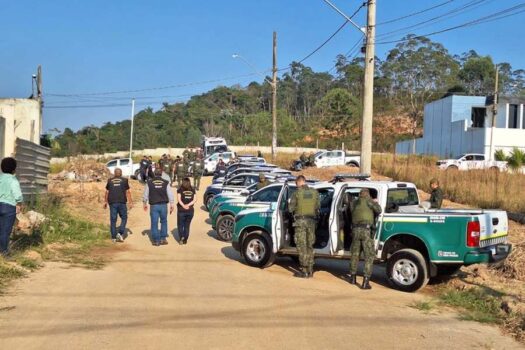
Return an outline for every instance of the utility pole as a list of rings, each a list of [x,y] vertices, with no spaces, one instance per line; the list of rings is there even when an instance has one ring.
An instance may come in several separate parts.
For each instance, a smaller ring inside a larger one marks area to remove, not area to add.
[[[368,12],[367,17],[366,40],[365,67],[363,97],[363,112],[361,142],[361,148],[360,171],[365,174],[371,174],[372,150],[373,106],[374,80],[375,54],[375,34],[376,12],[376,0],[368,0],[367,3]]]
[[[489,152],[490,152],[489,158],[490,160],[494,160],[494,152],[495,154],[494,145],[494,133],[497,113],[498,105],[498,88],[499,72],[499,68],[496,64],[495,77],[495,81],[494,98],[493,102],[491,127],[490,146]]]
[[[132,159],[133,140],[134,124],[135,103],[135,99],[133,97],[131,105],[131,121],[130,140],[130,147],[129,158]],[[132,162],[134,161],[130,160],[132,164]]]
[[[271,149],[272,161],[275,161],[276,152],[277,144],[277,34],[274,30],[273,35],[273,52],[272,85],[272,142]]]

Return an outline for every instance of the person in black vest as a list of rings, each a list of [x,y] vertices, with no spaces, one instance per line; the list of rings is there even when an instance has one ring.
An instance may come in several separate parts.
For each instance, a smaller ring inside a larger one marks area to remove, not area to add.
[[[147,180],[148,174],[148,169],[149,163],[148,158],[145,154],[140,162],[140,180],[144,182],[148,181]]]
[[[191,180],[187,177],[183,179],[182,183],[177,192],[177,223],[179,235],[179,244],[187,244],[190,232],[190,225],[194,215],[194,205],[196,202],[195,191],[191,185]]]
[[[164,245],[168,244],[167,238],[168,236],[167,217],[168,213],[167,208],[169,202],[170,214],[174,211],[174,195],[168,181],[162,178],[162,168],[155,168],[154,177],[147,182],[144,190],[143,201],[144,211],[148,211],[148,202],[150,206],[151,230],[151,238],[154,246]],[[161,226],[160,233],[158,227],[159,219]]]
[[[120,168],[116,168],[114,172],[114,177],[108,180],[106,187],[105,200],[104,208],[106,209],[109,204],[110,212],[110,220],[111,238],[113,242],[123,242],[124,240],[122,236],[125,233],[127,220],[127,204],[128,202],[131,209],[133,205],[128,179],[122,177],[122,171]],[[121,223],[118,230],[116,226],[117,220],[120,215]]]

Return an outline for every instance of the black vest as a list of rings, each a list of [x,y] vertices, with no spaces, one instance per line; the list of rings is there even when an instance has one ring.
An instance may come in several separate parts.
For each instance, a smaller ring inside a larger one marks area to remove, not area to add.
[[[170,201],[167,192],[167,187],[169,186],[169,182],[159,177],[155,177],[149,181],[147,185],[149,189],[149,205],[162,204],[166,204]]]

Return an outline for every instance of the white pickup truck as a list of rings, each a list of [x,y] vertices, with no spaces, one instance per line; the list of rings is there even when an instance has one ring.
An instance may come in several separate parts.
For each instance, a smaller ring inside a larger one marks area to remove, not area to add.
[[[456,159],[450,159],[438,160],[436,163],[439,169],[446,170],[474,170],[487,169],[503,171],[507,171],[507,162],[503,161],[495,161],[487,160],[484,154],[477,154],[471,153],[462,155]]]
[[[347,155],[344,151],[338,150],[334,150],[330,151],[326,150],[320,150],[315,155],[315,163],[316,167],[320,168],[334,166],[339,166],[346,165],[354,167],[360,167],[360,155]]]
[[[112,175],[117,167],[122,170],[122,176],[129,177],[133,176],[138,177],[140,170],[140,164],[134,164],[130,158],[122,158],[118,159],[114,159],[110,161],[105,165]]]

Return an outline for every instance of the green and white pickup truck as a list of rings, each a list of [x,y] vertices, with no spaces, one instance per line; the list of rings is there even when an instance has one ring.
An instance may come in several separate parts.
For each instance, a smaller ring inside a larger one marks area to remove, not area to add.
[[[393,287],[406,292],[413,292],[425,286],[432,277],[453,274],[462,266],[480,263],[491,263],[506,259],[512,247],[507,243],[508,221],[506,212],[497,210],[461,210],[451,209],[433,210],[423,209],[415,185],[409,183],[378,181],[354,181],[350,182],[324,183],[315,185],[322,198],[321,209],[314,246],[316,257],[350,259],[349,249],[351,242],[351,215],[347,209],[348,203],[356,198],[362,188],[367,188],[384,210],[378,218],[374,237],[377,262],[385,262],[387,276]],[[294,188],[284,185],[277,202],[264,207],[244,210],[236,214],[232,245],[241,255],[248,265],[261,268],[270,266],[278,255],[295,256],[293,217],[288,211],[289,198]]]

